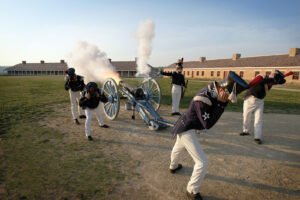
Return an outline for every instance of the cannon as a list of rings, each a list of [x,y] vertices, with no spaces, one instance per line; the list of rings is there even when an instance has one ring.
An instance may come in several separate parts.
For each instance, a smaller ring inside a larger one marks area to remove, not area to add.
[[[135,111],[137,111],[141,117],[151,130],[157,130],[160,128],[164,128],[175,125],[175,122],[164,119],[157,113],[159,109],[161,101],[161,92],[160,87],[157,81],[150,77],[143,80],[140,85],[136,86],[127,83],[123,81],[120,81],[118,86],[115,80],[111,78],[107,79],[104,83],[102,88],[105,96],[106,96],[108,101],[105,103],[103,103],[103,109],[106,117],[110,120],[114,120],[117,118],[120,108],[120,99],[124,99],[128,101],[125,102],[125,110],[132,110],[132,119],[135,119]]]

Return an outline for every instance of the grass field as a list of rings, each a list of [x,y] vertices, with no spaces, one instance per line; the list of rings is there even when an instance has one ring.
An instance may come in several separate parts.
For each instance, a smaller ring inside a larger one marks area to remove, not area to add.
[[[94,151],[95,146],[91,145],[86,145],[87,141],[76,141],[62,142],[64,135],[56,130],[43,126],[39,122],[48,118],[56,118],[54,108],[59,108],[63,105],[69,105],[69,95],[64,89],[64,81],[63,77],[0,77],[0,109],[1,113],[0,118],[0,199],[89,199],[92,197],[98,199],[105,199],[114,189],[118,184],[126,179],[125,174],[114,164],[119,161],[115,157],[106,158],[99,148],[96,155]],[[300,93],[285,91],[272,90],[265,100],[265,111],[269,112],[293,114],[300,114]],[[181,108],[187,108],[193,96],[203,87],[208,83],[194,81],[190,81],[188,90],[184,98],[181,103]],[[170,79],[158,79],[162,89],[162,104],[171,105]],[[242,112],[242,101],[240,97],[238,103],[229,105],[228,110]],[[124,79],[129,83],[138,84],[138,79]]]

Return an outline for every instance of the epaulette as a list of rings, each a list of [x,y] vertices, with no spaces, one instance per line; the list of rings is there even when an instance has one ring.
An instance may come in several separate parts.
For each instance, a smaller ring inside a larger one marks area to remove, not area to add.
[[[199,101],[203,102],[208,105],[211,106],[212,106],[212,103],[210,99],[206,97],[202,96],[195,96],[193,99],[193,101]]]

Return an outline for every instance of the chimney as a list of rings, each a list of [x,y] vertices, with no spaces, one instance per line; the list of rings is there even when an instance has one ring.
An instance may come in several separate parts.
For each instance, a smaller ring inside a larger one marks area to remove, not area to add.
[[[111,64],[112,61],[111,58],[108,58],[108,60]]]
[[[236,54],[233,54],[232,60],[236,60],[240,58],[241,56],[242,55],[238,53],[234,53]]]
[[[135,57],[135,61],[137,64],[138,58],[138,57]]]
[[[198,61],[203,62],[206,60],[206,57],[200,57],[200,60]]]
[[[300,48],[290,48],[289,52],[289,56],[292,57],[293,57],[300,54]]]
[[[22,64],[26,64],[26,61],[22,61]]]
[[[43,64],[44,64],[44,60],[41,60],[40,63]]]
[[[62,64],[66,62],[64,60],[60,60],[60,64],[61,62]]]

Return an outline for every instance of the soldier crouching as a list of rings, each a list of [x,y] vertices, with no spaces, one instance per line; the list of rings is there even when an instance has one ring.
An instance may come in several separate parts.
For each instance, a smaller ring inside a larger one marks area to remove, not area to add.
[[[79,124],[79,122],[77,117],[78,115],[76,108],[77,102],[79,102],[80,96],[80,91],[84,91],[83,90],[85,86],[83,77],[75,74],[75,69],[73,68],[70,68],[64,72],[68,75],[65,77],[66,81],[65,86],[65,90],[69,91],[71,104],[71,108],[72,114],[74,121],[78,126]],[[83,112],[82,108],[78,105],[78,110],[80,119],[81,118],[86,118],[86,117],[83,113]]]
[[[104,122],[101,115],[100,108],[100,101],[101,101],[106,104],[107,100],[107,99],[103,93],[103,90],[99,88],[95,82],[89,82],[86,87],[86,91],[81,92],[81,96],[79,104],[85,111],[87,118],[86,117],[85,129],[85,133],[88,138],[88,140],[94,140],[91,136],[90,131],[92,116],[92,111],[96,111],[96,116],[100,127],[105,128],[109,128],[109,126],[104,124]]]
[[[229,72],[228,78],[220,82],[213,82],[209,85],[198,92],[198,93],[193,99],[188,109],[179,119],[176,123],[173,129],[172,134],[178,138],[172,150],[170,166],[170,172],[174,174],[183,167],[179,162],[179,155],[185,148],[191,156],[195,163],[193,172],[187,187],[187,195],[189,199],[198,199],[203,200],[199,192],[199,188],[206,174],[208,166],[208,161],[202,148],[195,134],[195,130],[209,129],[216,123],[223,113],[229,101],[236,102],[236,95],[245,90],[249,85],[234,72]]]

